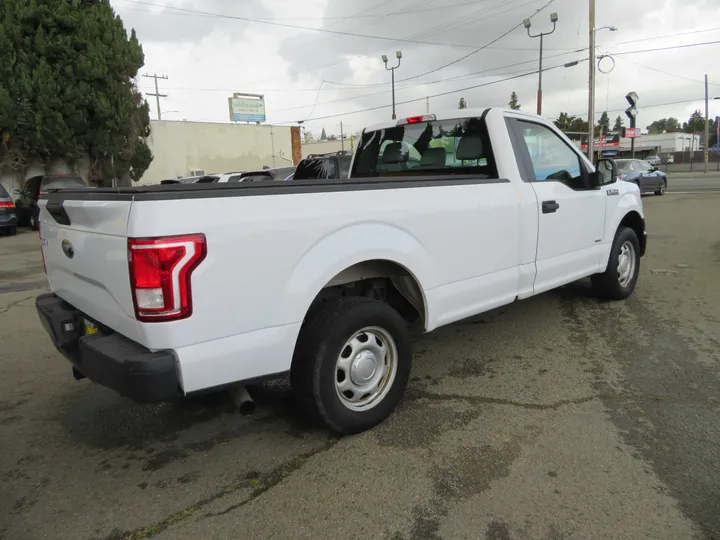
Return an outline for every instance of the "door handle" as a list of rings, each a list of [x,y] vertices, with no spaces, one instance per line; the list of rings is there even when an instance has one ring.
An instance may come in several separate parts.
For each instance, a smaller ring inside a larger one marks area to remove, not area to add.
[[[551,201],[543,201],[542,204],[542,212],[543,214],[554,213],[558,210],[560,205],[555,201],[553,200],[549,200]]]

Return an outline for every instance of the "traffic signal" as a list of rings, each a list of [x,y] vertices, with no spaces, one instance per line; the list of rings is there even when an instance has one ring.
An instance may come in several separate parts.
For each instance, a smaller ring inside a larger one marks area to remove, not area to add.
[[[638,112],[636,106],[639,99],[637,93],[633,91],[634,92],[630,92],[626,95],[626,99],[631,106],[624,112],[630,120],[631,126],[629,127],[636,128],[636,118]]]

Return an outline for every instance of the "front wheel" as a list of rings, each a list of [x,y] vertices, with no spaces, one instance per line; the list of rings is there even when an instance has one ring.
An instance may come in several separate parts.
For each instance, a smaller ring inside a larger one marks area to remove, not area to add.
[[[380,423],[390,415],[402,399],[410,374],[412,358],[411,340],[407,324],[397,311],[384,302],[362,297],[345,297],[329,302],[313,312],[303,324],[296,347],[291,370],[291,378],[293,393],[301,408],[312,417],[337,433],[346,434],[362,432]]]
[[[656,196],[661,196],[665,194],[667,187],[667,180],[663,180],[663,185],[654,192]]]
[[[592,276],[592,285],[598,297],[611,300],[620,300],[629,297],[634,290],[638,279],[640,264],[640,249],[638,237],[634,230],[628,227],[620,226],[617,231],[611,249],[609,260],[605,272]]]

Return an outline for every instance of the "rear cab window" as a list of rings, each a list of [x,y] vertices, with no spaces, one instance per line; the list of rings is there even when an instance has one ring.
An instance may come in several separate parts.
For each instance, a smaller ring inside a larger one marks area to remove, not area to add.
[[[498,174],[486,125],[484,119],[475,117],[446,120],[415,121],[379,130],[364,133],[358,147],[353,165],[352,177],[424,176],[433,175],[480,175],[487,178],[497,178]]]

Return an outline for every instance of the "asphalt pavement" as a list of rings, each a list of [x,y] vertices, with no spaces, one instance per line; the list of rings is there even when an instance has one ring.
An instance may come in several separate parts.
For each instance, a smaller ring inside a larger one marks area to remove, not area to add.
[[[286,380],[254,389],[258,410],[245,418],[236,413],[224,395],[159,406],[137,405],[91,383],[73,381],[68,363],[54,351],[34,312],[33,298],[43,290],[37,232],[0,238],[0,538],[7,540],[52,540],[297,538],[462,539],[508,540],[659,539],[720,539],[720,218],[720,194],[676,194],[644,197],[650,235],[638,288],[630,300],[614,303],[596,301],[586,280],[442,329],[421,338],[415,345],[413,376],[407,397],[396,414],[378,428],[357,436],[338,438],[306,424],[293,409]]]

